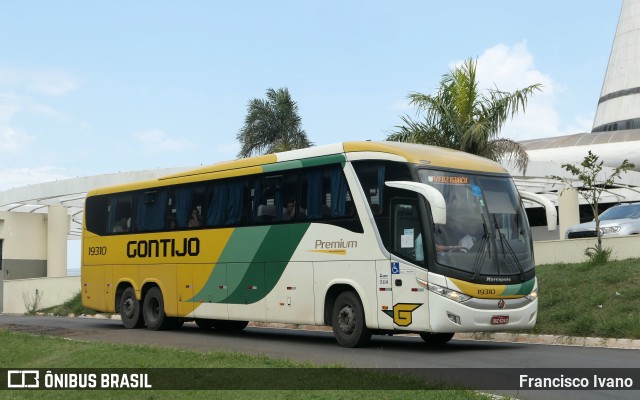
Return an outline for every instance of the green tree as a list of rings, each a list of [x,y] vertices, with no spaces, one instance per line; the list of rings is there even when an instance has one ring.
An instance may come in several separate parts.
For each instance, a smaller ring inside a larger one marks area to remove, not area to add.
[[[301,129],[301,119],[298,113],[298,106],[292,99],[287,88],[281,88],[277,90],[269,88],[266,93],[266,99],[255,98],[249,101],[244,126],[236,136],[242,147],[237,157],[244,158],[254,155],[267,154],[309,147],[313,144],[308,140],[306,132]]]
[[[513,161],[517,167],[525,173],[528,162],[528,156],[522,145],[510,139],[499,137],[499,133],[506,121],[525,109],[528,98],[541,89],[542,84],[534,84],[511,93],[492,88],[483,94],[479,89],[476,74],[476,61],[470,58],[459,67],[453,69],[442,77],[438,91],[434,96],[415,92],[408,95],[411,104],[417,108],[418,120],[407,116],[402,116],[403,125],[399,126],[388,136],[386,140],[432,145],[456,149],[498,161],[502,159]]]
[[[603,255],[602,240],[600,226],[599,211],[598,211],[600,199],[603,192],[608,188],[612,186],[622,173],[635,168],[635,165],[626,159],[618,166],[612,170],[608,177],[603,170],[603,161],[589,150],[587,154],[579,166],[570,164],[562,164],[562,168],[569,172],[572,176],[576,178],[583,189],[578,192],[589,204],[594,216],[597,238],[596,255]],[[569,186],[573,186],[574,181],[560,176],[549,176],[552,178],[560,181]]]

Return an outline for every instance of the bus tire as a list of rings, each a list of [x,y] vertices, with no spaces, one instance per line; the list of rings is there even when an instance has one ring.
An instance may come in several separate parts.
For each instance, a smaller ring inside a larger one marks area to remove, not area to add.
[[[453,337],[455,333],[443,333],[421,332],[420,337],[424,340],[426,344],[433,346],[438,346],[443,345],[449,342]]]
[[[141,303],[137,298],[134,289],[131,287],[127,287],[124,291],[120,299],[119,312],[120,310],[121,319],[124,326],[129,329],[135,329],[143,327],[144,323],[141,310]]]
[[[249,321],[244,321],[222,320],[212,320],[213,328],[220,331],[231,332],[241,331],[247,327]]]
[[[145,324],[148,330],[163,330],[169,322],[164,310],[164,302],[161,290],[157,286],[150,288],[144,297],[142,310]]]
[[[352,348],[366,345],[370,340],[372,333],[366,326],[363,306],[357,294],[351,291],[341,292],[334,303],[331,322],[333,330],[336,340],[340,346]]]
[[[195,322],[198,327],[203,330],[210,330],[214,325],[214,321],[209,319],[195,319]]]

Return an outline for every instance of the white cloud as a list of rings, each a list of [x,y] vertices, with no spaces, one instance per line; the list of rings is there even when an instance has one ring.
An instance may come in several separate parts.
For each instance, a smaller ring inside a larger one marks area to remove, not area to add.
[[[536,69],[534,63],[534,57],[528,50],[525,43],[520,43],[513,46],[509,46],[502,44],[497,45],[484,51],[478,59],[477,73],[480,86],[484,88],[491,88],[497,86],[500,90],[511,91],[518,89],[537,83],[543,84],[543,93],[546,95],[553,95],[558,89],[558,85],[547,75]]]
[[[529,99],[524,114],[522,110],[513,120],[507,122],[503,128],[501,136],[517,140],[522,140],[557,136],[590,131],[592,118],[584,115],[568,116],[561,116],[556,109],[557,97],[565,89],[549,76],[536,68],[534,62],[534,57],[527,48],[525,42],[511,46],[500,44],[486,50],[477,59],[477,77],[480,89],[497,89],[510,92],[537,83],[542,84],[542,92],[537,92]],[[463,61],[456,61],[451,67],[460,65]]]
[[[155,129],[136,133],[135,136],[137,140],[141,143],[145,152],[150,153],[180,152],[191,149],[195,147],[189,140],[183,137],[175,138],[171,138],[162,130]]]
[[[0,92],[0,123],[6,123],[11,120],[12,117],[21,110],[24,102],[22,99],[13,92]]]
[[[24,149],[29,144],[34,141],[35,137],[26,133],[10,127],[0,127],[0,154],[13,153],[18,153]]]
[[[6,85],[17,86],[23,85],[31,92],[53,96],[63,96],[78,88],[78,80],[73,76],[68,73],[63,71],[39,69],[28,69],[0,68],[0,84]]]
[[[5,190],[13,188],[25,186],[38,183],[48,182],[70,178],[64,169],[50,166],[40,166],[42,167],[27,168],[0,169],[0,190]]]

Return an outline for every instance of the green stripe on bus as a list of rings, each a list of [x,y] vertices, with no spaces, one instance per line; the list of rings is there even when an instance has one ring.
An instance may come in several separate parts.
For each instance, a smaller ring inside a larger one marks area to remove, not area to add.
[[[262,227],[238,228],[234,229],[222,252],[213,270],[202,289],[190,299],[185,301],[199,302],[203,301],[216,303],[223,302],[228,297],[229,287],[228,283],[227,262],[231,261],[235,261],[234,266],[236,271],[242,272],[243,266],[246,265],[244,272],[245,273],[269,230],[269,226],[260,226]]]
[[[264,172],[268,173],[308,167],[312,167],[333,164],[344,164],[346,161],[344,154],[333,154],[335,155],[320,156],[307,159],[287,161],[264,165],[263,168]]]
[[[535,278],[521,284],[507,285],[505,289],[501,294],[504,295],[528,295],[533,289],[535,281]]]
[[[263,168],[264,172],[268,173],[272,172],[288,170],[294,169],[298,169],[302,167],[302,162],[299,160],[294,160],[292,161],[288,161],[280,162],[272,164],[264,165]]]
[[[317,157],[306,159],[301,160],[303,167],[311,167],[324,165],[331,164],[337,164],[339,163],[343,165],[346,161],[346,158],[344,154],[333,154],[335,155],[330,155]]]
[[[229,296],[224,302],[231,304],[249,304],[257,302],[266,296],[275,286],[284,271],[310,224],[297,224],[275,225],[271,226],[256,254],[253,261],[239,281],[233,278],[232,272],[234,272],[232,263],[228,264],[227,272],[229,283]],[[241,247],[240,242],[236,246]]]
[[[220,257],[218,262],[203,288],[189,301],[197,302],[202,301],[218,303],[241,304],[249,304],[254,303],[262,299],[274,288],[310,224],[288,224],[258,227],[237,228],[231,236]]]

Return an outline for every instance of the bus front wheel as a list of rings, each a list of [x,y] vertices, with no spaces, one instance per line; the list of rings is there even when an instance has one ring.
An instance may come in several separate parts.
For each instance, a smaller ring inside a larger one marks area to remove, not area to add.
[[[424,332],[420,333],[420,337],[429,345],[437,346],[446,344],[448,342],[454,337],[454,333],[438,333]]]
[[[363,307],[359,298],[354,292],[347,291],[340,294],[334,303],[332,315],[332,326],[335,337],[339,345],[343,347],[360,347],[366,345],[370,339],[372,333],[366,326]]]
[[[123,324],[126,328],[131,329],[141,328],[144,324],[144,321],[142,317],[140,300],[139,302],[132,287],[127,287],[124,291],[120,299],[120,306],[119,310]]]
[[[168,319],[165,314],[164,307],[164,302],[161,290],[157,287],[153,287],[148,291],[144,297],[143,306],[143,316],[146,327],[151,330],[160,330],[165,328],[168,322]]]

